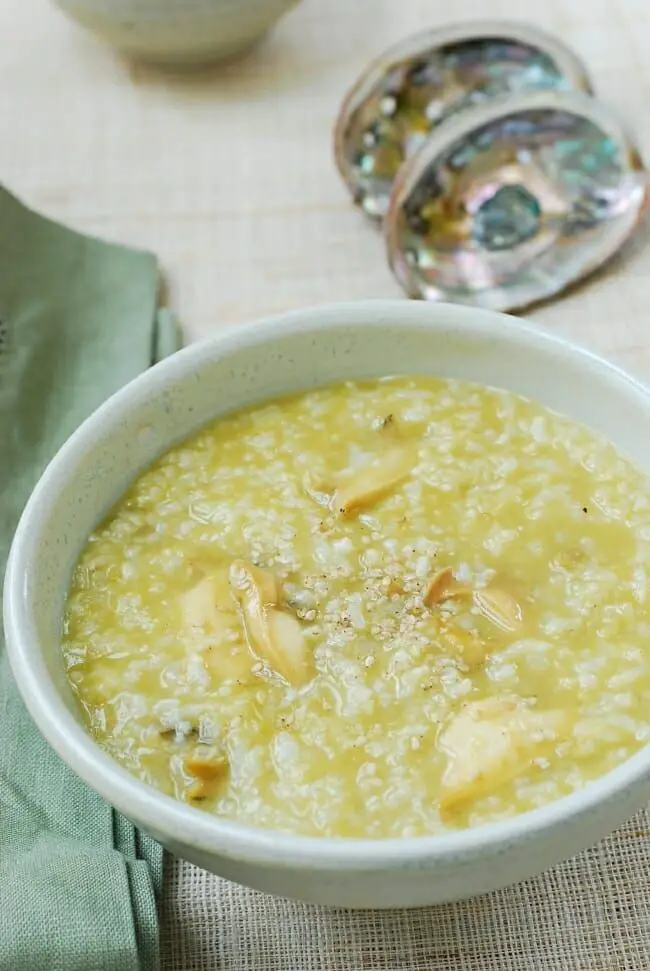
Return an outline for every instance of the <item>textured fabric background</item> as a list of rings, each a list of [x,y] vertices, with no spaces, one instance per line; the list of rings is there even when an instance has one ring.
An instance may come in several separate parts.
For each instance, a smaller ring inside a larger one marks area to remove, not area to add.
[[[503,891],[455,905],[394,912],[344,912],[306,906],[272,898],[224,882],[184,863],[168,862],[163,914],[162,971],[403,971],[647,971],[650,964],[650,813],[644,811],[609,840],[534,880]]]
[[[650,0],[396,0],[304,0],[258,50],[242,61],[195,76],[178,76],[127,64],[72,26],[43,0],[0,0],[0,67],[2,71],[0,170],[4,181],[34,206],[82,230],[155,250],[167,271],[171,296],[191,339],[258,315],[325,300],[397,295],[377,234],[351,207],[331,162],[331,128],[342,94],[366,62],[390,43],[422,27],[470,18],[529,17],[573,45],[588,63],[601,96],[620,112],[650,159]],[[650,819],[644,814],[607,842],[528,885],[455,907],[382,915],[328,913],[262,897],[220,882],[185,864],[168,860],[164,906],[164,971],[527,971],[647,971],[650,966]],[[535,322],[590,345],[650,379],[650,243],[641,237],[597,279],[534,315]]]

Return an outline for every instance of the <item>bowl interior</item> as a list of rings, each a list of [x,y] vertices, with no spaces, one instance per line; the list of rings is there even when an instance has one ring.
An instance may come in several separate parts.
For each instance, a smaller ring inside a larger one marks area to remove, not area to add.
[[[588,425],[607,436],[641,465],[650,467],[643,429],[650,426],[650,396],[643,386],[601,360],[506,316],[467,308],[396,301],[338,305],[301,311],[246,327],[189,348],[152,369],[108,401],[77,432],[50,465],[34,493],[18,529],[11,560],[6,596],[12,657],[32,671],[18,676],[32,713],[46,734],[34,696],[54,690],[77,721],[81,720],[65,674],[60,647],[62,609],[72,569],[92,529],[118,499],[132,478],[164,451],[214,417],[267,398],[339,380],[403,373],[418,373],[475,380],[529,396]]]

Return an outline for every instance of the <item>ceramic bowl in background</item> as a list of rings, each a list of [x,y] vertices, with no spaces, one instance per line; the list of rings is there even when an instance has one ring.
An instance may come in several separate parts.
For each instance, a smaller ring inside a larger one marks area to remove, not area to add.
[[[275,894],[344,907],[405,907],[461,899],[527,878],[597,841],[650,800],[650,746],[587,787],[537,810],[486,826],[429,837],[377,840],[320,838],[277,833],[222,819],[163,794],[133,777],[98,746],[87,732],[64,670],[60,624],[71,572],[91,532],[138,473],[169,448],[212,418],[271,397],[340,380],[411,372],[475,380],[529,396],[596,429],[650,472],[650,391],[625,374],[583,350],[505,315],[459,306],[401,301],[368,301],[301,310],[227,332],[182,351],[151,369],[108,400],[67,442],[44,473],[23,514],[13,544],[5,585],[5,622],[10,661],[23,698],[39,728],[61,757],[111,804],[179,856],[227,878]]]
[[[299,0],[55,0],[56,4],[74,20],[119,50],[131,56],[149,61],[173,64],[202,63],[231,56],[247,48],[268,31],[283,14],[296,4]]]

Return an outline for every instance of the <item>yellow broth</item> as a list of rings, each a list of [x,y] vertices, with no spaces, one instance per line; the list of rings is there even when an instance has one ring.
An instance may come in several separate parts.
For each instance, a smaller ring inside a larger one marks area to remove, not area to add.
[[[403,376],[374,382],[348,383],[269,403],[217,421],[157,461],[132,487],[89,541],[74,573],[65,615],[63,649],[70,679],[95,739],[133,774],[165,792],[221,816],[271,829],[331,836],[412,836],[489,822],[543,805],[602,775],[647,742],[650,693],[648,578],[650,566],[650,494],[647,477],[595,433],[515,394],[462,382]]]

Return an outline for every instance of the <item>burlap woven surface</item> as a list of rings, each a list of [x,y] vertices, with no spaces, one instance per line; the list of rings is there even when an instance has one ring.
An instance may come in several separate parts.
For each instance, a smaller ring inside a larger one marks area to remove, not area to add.
[[[433,908],[386,912],[349,912],[328,910],[272,898],[223,881],[180,861],[167,859],[167,876],[163,907],[163,971],[356,971],[613,971],[649,971],[650,962],[650,814],[647,809],[598,846],[526,883],[462,903]]]

